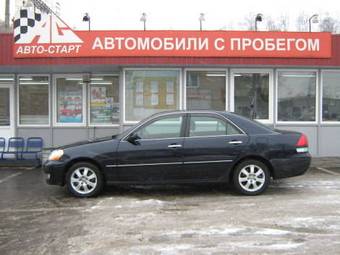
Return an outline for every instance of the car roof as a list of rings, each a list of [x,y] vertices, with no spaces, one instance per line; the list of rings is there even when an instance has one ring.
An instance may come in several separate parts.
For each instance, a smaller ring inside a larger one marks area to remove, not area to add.
[[[164,111],[156,113],[152,115],[153,117],[158,116],[170,114],[183,113],[181,114],[190,113],[207,113],[220,114],[227,115],[232,112],[223,111],[205,110],[174,110],[170,111]]]

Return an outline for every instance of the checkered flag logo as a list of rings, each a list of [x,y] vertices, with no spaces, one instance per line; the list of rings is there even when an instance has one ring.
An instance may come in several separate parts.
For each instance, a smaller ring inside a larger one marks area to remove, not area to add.
[[[16,42],[20,39],[22,35],[27,34],[29,29],[33,28],[36,24],[36,23],[41,21],[42,15],[41,17],[41,13],[36,10],[32,12],[27,9],[21,9],[20,12],[19,18],[15,19],[14,24],[14,41]]]
[[[14,22],[14,31],[13,35],[15,44],[38,44],[71,43],[83,43],[82,39],[59,17],[55,13],[40,9],[36,6],[37,7],[30,7],[22,8],[17,14],[16,18]]]

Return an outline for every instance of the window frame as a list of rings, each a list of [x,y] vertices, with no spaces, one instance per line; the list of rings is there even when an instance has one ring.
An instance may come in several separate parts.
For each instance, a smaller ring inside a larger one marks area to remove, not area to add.
[[[17,76],[17,83],[16,95],[17,101],[16,105],[17,123],[17,127],[50,127],[51,125],[51,91],[52,93],[51,84],[51,76],[52,75],[44,73],[46,74],[21,74]],[[20,124],[20,86],[29,86],[28,84],[24,85],[20,84],[20,78],[22,77],[26,77],[28,76],[32,76],[30,77],[39,76],[48,77],[48,123],[46,124]]]
[[[9,106],[8,104],[9,110],[9,125],[0,125],[0,129],[7,129],[11,127],[12,127],[12,114],[11,110],[12,108],[11,106],[12,102],[11,98],[13,98],[12,96],[12,92],[13,92],[11,88],[10,89],[10,85],[0,84],[0,89],[8,89],[9,99]]]
[[[273,69],[265,68],[234,68],[230,70],[230,111],[234,113],[235,107],[235,79],[234,79],[236,74],[240,73],[248,74],[246,73],[255,74],[267,73],[269,74],[268,95],[268,119],[253,119],[260,122],[264,124],[273,124],[274,120],[274,85],[275,87],[274,80],[274,71]]]
[[[6,80],[0,82],[0,87],[3,88],[8,88],[9,90],[10,99],[9,106],[10,107],[9,112],[10,116],[9,121],[10,119],[10,125],[2,126],[0,126],[0,130],[2,129],[4,130],[9,129],[13,130],[15,127],[15,121],[16,117],[15,116],[15,112],[14,107],[16,103],[15,102],[15,83],[16,85],[15,75],[10,74],[8,75],[4,74],[0,74],[0,78],[2,78],[6,79]],[[8,80],[6,78],[11,78],[11,80]]]
[[[319,114],[320,122],[321,124],[334,125],[340,125],[340,121],[324,121],[323,118],[323,95],[324,81],[324,77],[325,73],[339,73],[340,75],[340,69],[321,69],[320,76],[320,100],[318,100],[320,104],[320,116]]]
[[[85,127],[87,124],[86,102],[87,96],[86,97],[87,91],[87,85],[84,83],[82,86],[82,113],[83,119],[81,123],[65,123],[57,122],[57,79],[60,78],[66,78],[64,79],[71,78],[77,78],[81,77],[83,79],[84,73],[79,73],[81,74],[61,74],[53,75],[53,111],[54,115],[53,120],[53,125],[56,127]]]
[[[186,110],[187,110],[187,87],[188,89],[187,82],[187,72],[190,71],[195,71],[200,72],[198,71],[206,72],[210,72],[208,71],[215,72],[213,71],[220,72],[225,72],[225,111],[228,111],[229,107],[229,85],[229,72],[227,68],[184,68],[183,83],[183,109]],[[214,111],[214,109],[209,109],[212,111]],[[188,86],[190,87],[188,88],[194,88],[192,87]]]
[[[275,117],[276,124],[301,125],[314,125],[318,123],[319,121],[319,113],[320,109],[319,102],[319,74],[318,69],[277,69],[276,72],[275,93],[276,102],[275,103],[275,113],[276,119]],[[298,72],[296,73],[303,72],[315,72],[316,76],[316,81],[315,92],[316,90],[315,99],[315,121],[279,121],[278,118],[278,111],[279,97],[278,93],[279,79],[278,81],[279,76],[279,72]]]
[[[123,107],[122,112],[122,125],[127,125],[136,124],[140,122],[141,120],[139,121],[127,121],[126,118],[126,71],[174,71],[178,71],[179,74],[178,79],[179,84],[178,85],[178,92],[179,104],[178,108],[180,109],[174,109],[177,110],[182,110],[183,108],[183,101],[182,97],[183,97],[182,93],[183,87],[183,80],[182,69],[180,68],[142,68],[138,67],[140,68],[124,68],[123,71],[123,89],[122,94],[123,92],[122,103]],[[143,120],[144,119],[146,118],[141,119]]]
[[[111,124],[103,123],[104,124],[97,123],[93,123],[92,124],[90,114],[91,116],[91,83],[90,81],[87,85],[87,112],[88,126],[91,127],[117,127],[121,126],[121,114],[119,114],[119,120],[116,124],[112,123]],[[118,103],[120,108],[121,106],[121,101],[120,103],[121,98],[120,87],[120,76],[118,73],[110,74],[104,73],[106,74],[99,74],[93,73],[95,74],[91,74],[91,77],[108,76],[118,77],[118,90],[119,88],[118,94],[119,101]]]

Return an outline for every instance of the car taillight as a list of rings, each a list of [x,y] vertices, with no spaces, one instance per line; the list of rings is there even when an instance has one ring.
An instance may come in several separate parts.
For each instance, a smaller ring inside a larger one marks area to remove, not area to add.
[[[306,135],[302,134],[298,140],[296,144],[296,151],[299,153],[304,153],[308,152],[308,140]]]

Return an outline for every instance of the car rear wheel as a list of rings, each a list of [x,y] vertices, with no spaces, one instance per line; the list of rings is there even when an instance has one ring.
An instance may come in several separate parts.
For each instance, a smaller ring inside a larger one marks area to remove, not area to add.
[[[269,184],[270,180],[270,174],[267,166],[263,163],[259,161],[255,160],[248,160],[239,164],[236,168],[233,177],[233,183],[236,190],[240,193],[246,195],[256,195],[260,194],[266,190]]]
[[[103,177],[99,169],[94,165],[90,163],[84,162],[74,164],[67,173],[66,177],[66,181],[67,187],[70,193],[78,197],[90,197],[98,195],[102,191],[103,187]]]

